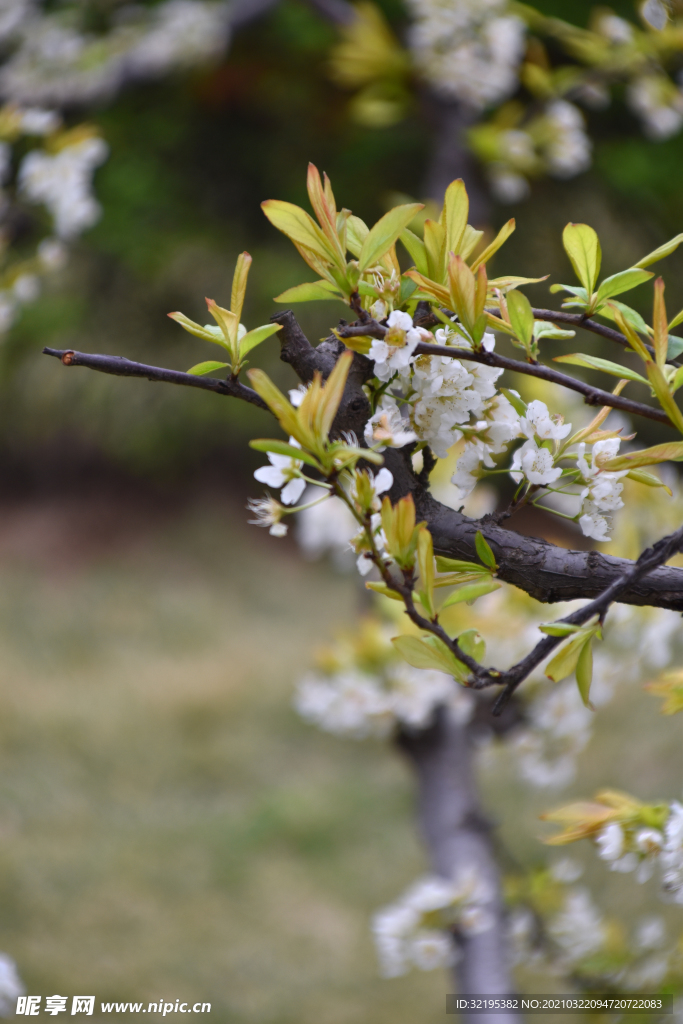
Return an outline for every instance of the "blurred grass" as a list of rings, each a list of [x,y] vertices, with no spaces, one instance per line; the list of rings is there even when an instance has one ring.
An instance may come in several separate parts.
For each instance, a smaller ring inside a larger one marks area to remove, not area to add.
[[[0,948],[16,958],[30,993],[96,994],[99,1001],[211,1001],[213,1020],[245,1024],[336,1024],[437,1022],[443,1015],[444,976],[417,972],[389,983],[379,979],[368,926],[370,915],[425,870],[426,861],[413,828],[411,783],[402,763],[380,744],[338,740],[301,723],[290,706],[293,682],[309,663],[311,647],[354,618],[358,603],[356,581],[301,562],[293,546],[244,526],[244,513],[213,498],[176,514],[133,511],[122,501],[85,505],[56,498],[48,505],[4,507],[0,521]],[[494,747],[484,751],[480,768],[488,812],[499,827],[509,869],[546,860],[537,814],[550,806],[610,784],[644,797],[678,797],[683,761],[680,721],[658,716],[658,703],[631,685],[596,716],[596,731],[571,792],[532,792],[518,783],[510,751]],[[587,866],[587,880],[603,908],[631,924],[642,913],[670,913],[656,900],[655,889],[609,873],[587,847],[569,851]],[[555,990],[559,981],[525,973],[521,979],[528,991]]]
[[[357,598],[354,584],[299,561],[293,550],[244,526],[222,508],[198,507],[178,519],[131,528],[89,544],[98,527],[56,503],[49,509],[5,512],[0,529],[0,766],[0,947],[16,958],[30,993],[97,994],[98,1000],[188,999],[212,1002],[212,1020],[238,1022],[287,1022],[437,1021],[443,1013],[443,977],[418,974],[391,984],[379,980],[368,927],[369,913],[392,898],[423,868],[410,820],[410,786],[402,765],[379,746],[334,740],[301,723],[291,708],[292,682],[308,663],[310,645],[353,616]]]

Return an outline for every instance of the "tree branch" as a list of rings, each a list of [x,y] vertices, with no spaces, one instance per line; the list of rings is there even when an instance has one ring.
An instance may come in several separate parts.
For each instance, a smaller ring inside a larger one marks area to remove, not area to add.
[[[437,355],[471,361],[539,378],[577,392],[583,396],[586,404],[591,405],[610,406],[628,413],[641,416],[673,427],[669,417],[661,410],[619,395],[597,388],[553,368],[537,363],[529,363],[509,358],[493,352],[475,351],[425,342],[419,342],[414,351],[417,354]],[[341,338],[364,336],[383,338],[387,329],[375,321],[367,325],[357,324],[340,327],[338,333]]]
[[[442,878],[453,879],[461,871],[473,871],[489,890],[486,908],[492,919],[492,928],[475,935],[464,933],[453,936],[461,955],[454,972],[458,992],[503,995],[515,991],[509,972],[509,958],[506,949],[504,912],[499,871],[494,853],[490,825],[483,813],[474,778],[472,728],[456,722],[443,707],[430,728],[416,732],[403,731],[398,738],[399,749],[408,757],[414,767],[418,784],[418,816],[433,871]],[[513,1024],[513,1017],[503,1012],[466,1017],[467,1024]]]
[[[621,595],[679,552],[683,544],[683,528],[665,537],[643,552],[635,562],[594,600],[557,621],[574,625],[583,625],[596,615],[602,621],[610,605],[619,599]],[[493,715],[499,714],[518,686],[565,638],[553,636],[545,636],[532,651],[514,666],[490,680],[490,684],[504,684],[505,688],[498,698],[493,709]]]
[[[237,381],[229,378],[225,380],[202,376],[197,376],[183,372],[134,362],[123,357],[82,353],[71,350],[59,350],[44,348],[43,353],[60,359],[65,366],[83,366],[112,375],[144,378],[151,381],[181,385],[207,390],[222,395],[239,398],[267,411],[268,407],[256,392]]]

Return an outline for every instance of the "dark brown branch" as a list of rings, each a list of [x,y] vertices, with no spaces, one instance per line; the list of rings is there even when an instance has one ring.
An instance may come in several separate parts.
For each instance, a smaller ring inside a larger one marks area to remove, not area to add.
[[[426,520],[433,538],[435,553],[456,559],[478,561],[475,543],[476,531],[480,530],[491,547],[498,563],[498,578],[517,587],[543,603],[597,598],[634,565],[632,561],[602,554],[596,551],[567,550],[540,539],[521,535],[496,524],[491,517],[474,520],[439,503],[415,481],[411,481],[402,465],[401,452],[386,450],[385,463],[394,474],[395,484],[390,497],[395,501],[410,490],[414,495],[418,520]],[[683,612],[683,569],[663,566],[630,583],[619,595],[619,601],[629,605],[661,607]]]
[[[635,563],[599,595],[596,599],[557,621],[573,625],[583,625],[596,615],[602,621],[610,605],[617,600],[628,590],[662,565],[682,549],[683,543],[683,527],[679,530],[665,537],[643,552]],[[504,684],[505,688],[498,698],[493,710],[494,715],[500,714],[517,687],[565,638],[553,636],[545,636],[534,649],[519,662],[503,673],[490,677],[489,685]]]
[[[144,378],[151,381],[181,385],[207,390],[222,395],[239,398],[265,410],[267,406],[255,391],[235,380],[229,378],[225,380],[202,376],[197,376],[183,372],[134,362],[123,357],[82,353],[71,350],[59,350],[44,348],[43,353],[60,359],[65,366],[82,366],[112,375]]]

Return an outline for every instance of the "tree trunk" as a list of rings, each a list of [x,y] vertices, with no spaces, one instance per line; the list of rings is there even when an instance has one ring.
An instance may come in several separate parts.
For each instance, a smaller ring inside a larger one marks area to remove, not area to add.
[[[418,816],[434,874],[450,880],[462,870],[473,865],[490,888],[491,894],[489,909],[494,922],[491,928],[481,933],[459,937],[461,957],[453,972],[458,994],[504,995],[514,991],[510,975],[499,871],[493,851],[489,825],[483,815],[474,779],[472,734],[468,726],[456,723],[446,710],[442,709],[431,727],[423,732],[400,735],[399,744],[414,766],[418,783]],[[469,1024],[519,1024],[519,1018],[505,1013],[464,1015]]]

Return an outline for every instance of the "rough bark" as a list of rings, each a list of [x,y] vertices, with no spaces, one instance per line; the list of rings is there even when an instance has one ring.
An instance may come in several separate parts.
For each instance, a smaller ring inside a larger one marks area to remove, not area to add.
[[[456,723],[443,708],[431,727],[416,734],[401,734],[399,746],[412,763],[418,784],[418,817],[434,873],[449,880],[464,869],[474,868],[490,889],[488,909],[494,923],[490,929],[475,935],[460,934],[455,937],[461,957],[454,969],[454,980],[459,994],[505,995],[514,991],[506,954],[504,911],[501,893],[500,878],[491,838],[491,826],[483,815],[474,779],[472,734],[468,726]],[[473,1024],[512,1024],[513,1018],[504,1012],[490,1015],[465,1015],[464,1019]]]

